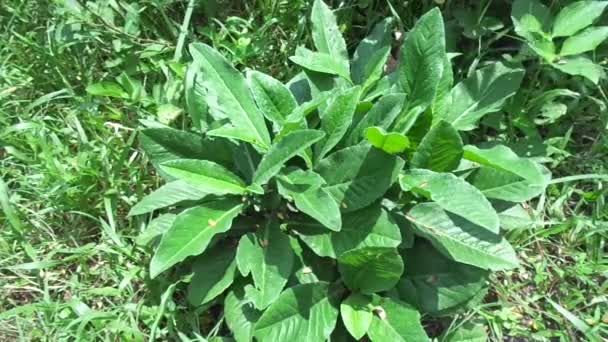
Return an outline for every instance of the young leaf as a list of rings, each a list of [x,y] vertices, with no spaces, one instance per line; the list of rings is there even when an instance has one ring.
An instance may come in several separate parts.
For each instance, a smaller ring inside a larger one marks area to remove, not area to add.
[[[421,194],[437,203],[442,208],[450,212],[458,215],[491,232],[499,233],[499,219],[497,214],[489,202],[479,190],[464,180],[450,173],[437,173],[432,171],[421,169],[410,169],[400,177],[400,182],[401,188],[405,191],[412,191]]]
[[[389,17],[376,24],[371,33],[360,42],[354,54],[351,70],[353,83],[362,85],[363,92],[379,80],[382,75],[386,61],[390,53],[391,43],[391,33],[394,19]]]
[[[246,277],[250,272],[253,278],[254,286],[248,285],[245,287],[246,297],[253,302],[257,309],[262,310],[275,301],[283,289],[292,271],[294,262],[294,256],[287,236],[281,232],[278,226],[274,221],[268,222],[263,230],[256,233],[250,233],[243,236],[239,242],[236,261],[240,272]]]
[[[403,250],[405,260],[416,260],[416,262],[408,263],[403,277],[396,287],[401,299],[413,305],[423,312],[435,315],[444,315],[464,306],[486,288],[486,282],[489,275],[488,271],[465,264],[455,262],[443,256],[427,242],[419,239],[412,249]]]
[[[518,89],[524,74],[523,69],[513,69],[506,67],[501,63],[494,63],[475,72],[473,76],[466,79],[455,86],[452,91],[452,103],[449,113],[444,117],[437,117],[437,120],[444,120],[451,124],[458,130],[471,130],[475,128],[479,119],[480,119],[486,114],[499,111],[506,99],[514,95]]]
[[[285,197],[291,197],[299,210],[315,219],[329,229],[335,231],[339,231],[342,225],[340,212],[340,208],[334,199],[322,188],[319,182],[324,183],[324,180],[317,174],[311,171],[307,171],[297,170],[280,177],[278,182],[279,192]]]
[[[561,10],[558,14],[553,25],[553,37],[564,37],[571,36],[581,30],[592,24],[602,13],[608,4],[608,1],[594,1],[588,0],[586,1],[578,1],[570,4]]]
[[[322,342],[326,341],[334,329],[338,317],[337,298],[339,293],[326,282],[319,282],[300,285],[286,289],[262,315],[255,326],[254,336],[261,341],[295,341]]]
[[[194,306],[198,306],[207,303],[225,291],[233,282],[236,272],[235,250],[226,244],[219,244],[206,251],[195,259],[193,266],[194,275],[188,287],[188,302]]]
[[[599,80],[604,74],[603,70],[601,66],[595,63],[590,59],[583,55],[576,56],[569,56],[562,59],[551,65],[561,71],[567,74],[575,76],[582,76],[588,79],[592,82],[596,84],[600,81]]]
[[[383,128],[379,127],[371,127],[366,129],[366,138],[371,144],[373,146],[390,154],[397,154],[402,152],[406,150],[410,145],[409,139],[404,135],[400,133],[395,132],[391,132],[387,133]]]
[[[412,307],[395,299],[387,298],[375,297],[376,306],[374,310],[374,315],[368,333],[369,338],[373,342],[383,342],[387,341],[396,342],[408,342],[412,341],[421,342],[430,342],[420,321],[420,314]]]
[[[322,113],[321,122],[321,128],[327,133],[326,138],[322,143],[317,146],[316,153],[316,159],[320,160],[336,146],[346,133],[352,122],[354,113],[359,99],[360,91],[360,87],[356,86],[342,92],[330,101],[328,105]]]
[[[404,265],[400,255],[395,248],[375,247],[365,247],[363,248],[351,250],[342,254],[338,259],[338,268],[344,282],[351,290],[367,294],[371,294],[377,292],[386,291],[394,287],[400,278],[404,269]]]
[[[312,36],[315,46],[319,52],[327,54],[334,60],[345,68],[348,74],[349,63],[348,60],[348,53],[346,48],[346,44],[341,34],[334,15],[331,9],[321,0],[315,0],[311,12]]]
[[[103,82],[91,84],[86,87],[86,92],[92,95],[97,96],[103,96],[126,99],[129,98],[129,94],[117,83],[108,81]]]
[[[401,64],[399,68],[399,82],[402,92],[407,93],[409,101],[406,108],[395,124],[393,130],[406,134],[415,122],[419,114],[431,105],[436,93],[438,85],[441,79],[446,55],[444,24],[439,8],[434,8],[418,19],[412,30],[408,33],[401,49]]]
[[[516,33],[528,40],[532,40],[532,34],[536,34],[543,35],[549,31],[552,22],[552,18],[550,10],[538,0],[514,0],[512,7],[511,17],[513,21]]]
[[[514,250],[504,238],[457,215],[445,211],[436,203],[422,203],[413,207],[406,216],[418,229],[418,233],[429,240],[440,252],[453,260],[485,269],[496,271],[514,268],[518,266],[518,261]]]
[[[371,298],[361,294],[353,293],[340,304],[340,313],[345,327],[348,331],[356,340],[360,340],[367,332],[372,322],[373,316],[371,309]]]
[[[357,124],[351,131],[346,140],[347,145],[354,145],[361,141],[362,138],[364,138],[365,130],[370,127],[376,126],[387,130],[396,118],[401,112],[405,103],[406,95],[401,93],[393,93],[381,97]]]
[[[206,196],[209,192],[198,187],[190,185],[183,181],[175,181],[166,184],[144,197],[134,206],[130,209],[128,216],[132,216],[139,215],[151,212],[155,210],[174,205],[183,201],[194,201],[199,200]]]
[[[444,121],[438,121],[424,137],[418,146],[411,159],[411,167],[414,168],[428,169],[437,172],[448,172],[453,170],[459,165],[463,152],[463,143],[459,134],[452,125]]]
[[[282,139],[273,145],[261,161],[253,177],[253,183],[260,185],[266,184],[273,176],[277,174],[286,162],[312,145],[316,142],[322,139],[325,135],[323,132],[314,130],[298,130],[285,135]]]
[[[385,210],[379,205],[373,205],[366,208],[349,213],[344,215],[343,219],[342,230],[339,232],[330,232],[316,224],[310,224],[313,222],[299,221],[292,221],[288,222],[288,227],[294,230],[303,241],[319,256],[324,257],[337,258],[344,253],[350,250],[368,247],[385,247],[389,248],[399,246],[401,242],[401,236],[399,227],[389,216]]]
[[[193,42],[190,46],[190,52],[203,71],[204,85],[208,93],[206,98],[212,115],[228,117],[235,127],[240,128],[242,132],[247,134],[247,141],[252,141],[262,149],[266,149],[270,144],[270,137],[263,116],[256,106],[252,95],[243,76],[219,53],[208,45]]]
[[[254,326],[261,315],[261,312],[257,311],[251,302],[245,298],[244,291],[241,289],[237,289],[228,293],[224,302],[224,315],[228,326],[233,333],[234,339],[238,342],[252,342]]]
[[[319,163],[316,168],[317,172],[328,182],[325,188],[340,205],[343,212],[353,211],[366,207],[382,196],[395,181],[405,162],[400,158],[386,153],[370,146],[357,145],[335,152]]]
[[[521,158],[506,146],[498,145],[489,149],[480,149],[471,145],[464,146],[464,158],[477,163],[483,166],[473,177],[472,183],[487,197],[497,199],[514,202],[523,202],[537,196],[544,191],[550,179],[550,172],[543,166],[527,158]]]
[[[561,56],[575,55],[578,54],[593,50],[608,38],[608,26],[602,26],[600,27],[591,27],[577,34],[566,39],[560,52]]]
[[[233,219],[241,212],[242,205],[239,199],[229,198],[205,203],[199,206],[188,209],[179,214],[171,227],[164,235],[151,261],[150,268],[150,277],[154,278],[167,269],[190,256],[198,255],[204,251],[212,238],[217,234],[227,231],[230,227]]]
[[[341,63],[328,54],[320,52],[314,52],[301,46],[296,48],[295,56],[288,57],[290,60],[304,68],[314,71],[322,73],[340,76],[347,80],[350,80],[350,76],[348,66]]]
[[[297,103],[288,88],[284,86],[281,82],[263,73],[255,71],[248,71],[247,77],[253,96],[261,112],[278,127],[281,127],[286,120],[287,116],[297,107]]]
[[[165,162],[161,165],[161,169],[168,174],[191,185],[213,194],[243,194],[247,190],[244,181],[227,169],[220,165],[207,160],[187,159],[178,159]]]

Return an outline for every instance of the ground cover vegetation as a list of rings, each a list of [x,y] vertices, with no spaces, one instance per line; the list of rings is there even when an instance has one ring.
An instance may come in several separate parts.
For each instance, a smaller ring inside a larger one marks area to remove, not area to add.
[[[0,173],[0,287],[0,340],[85,340],[270,341],[274,340],[465,341],[599,341],[608,338],[606,168],[608,164],[608,123],[605,69],[608,33],[603,1],[293,1],[69,0],[47,1],[8,0],[0,3]]]

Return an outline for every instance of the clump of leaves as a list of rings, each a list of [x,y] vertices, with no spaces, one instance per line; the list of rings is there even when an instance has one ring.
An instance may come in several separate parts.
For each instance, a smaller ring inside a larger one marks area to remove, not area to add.
[[[285,85],[270,76],[251,70],[244,76],[211,47],[196,43],[189,46],[193,60],[186,74],[186,110],[194,120],[192,132],[159,126],[142,130],[141,145],[167,184],[142,199],[130,212],[136,216],[170,206],[170,211],[152,220],[138,242],[144,244],[160,239],[149,268],[152,279],[169,270],[189,281],[187,300],[194,306],[222,303],[225,321],[236,341],[326,341],[331,335],[361,338],[366,335],[373,341],[429,341],[420,321],[420,314],[447,315],[483,298],[489,272],[518,267],[516,252],[500,234],[501,227],[509,228],[523,209],[517,204],[542,194],[551,175],[543,166],[515,154],[503,145],[481,148],[463,143],[462,134],[475,128],[482,116],[500,110],[505,100],[517,92],[524,70],[497,63],[486,65],[455,86],[445,47],[444,22],[437,8],[422,16],[403,42],[398,70],[385,76],[384,68],[391,49],[391,19],[380,22],[358,46],[351,61],[332,12],[322,1],[316,0],[312,12],[314,51],[301,47],[291,59],[305,70]]]
[[[516,0],[513,5],[511,15],[516,33],[526,41],[528,47],[548,64],[557,69],[569,75],[581,75],[596,84],[603,75],[602,67],[591,59],[587,54],[595,49],[608,38],[608,26],[593,26],[594,21],[599,18],[608,4],[608,1],[593,1],[587,0],[574,2],[561,9],[555,18],[547,7],[537,0]]]

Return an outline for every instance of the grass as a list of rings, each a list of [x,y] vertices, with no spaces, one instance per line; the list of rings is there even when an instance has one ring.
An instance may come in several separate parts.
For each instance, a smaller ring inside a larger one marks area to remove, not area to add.
[[[89,3],[99,7],[85,8],[79,1],[32,1],[8,0],[0,3],[0,138],[0,290],[0,340],[59,340],[68,339],[145,341],[150,339],[173,340],[216,336],[220,331],[217,309],[189,309],[173,285],[145,278],[150,251],[134,242],[147,222],[126,218],[127,209],[159,182],[137,147],[137,129],[140,120],[156,120],[181,101],[181,83],[188,52],[175,53],[180,37],[187,43],[197,39],[216,46],[241,67],[257,68],[286,81],[293,73],[288,59],[297,45],[310,43],[305,18],[311,5],[306,1],[210,1],[194,7],[187,35],[180,32],[189,1],[120,1],[115,9],[100,0]],[[606,169],[608,165],[607,102],[600,89],[544,68],[532,59],[525,63],[528,70],[520,101],[524,106],[542,90],[565,87],[580,94],[567,102],[569,114],[539,129],[543,142],[531,141],[506,130],[487,128],[483,135],[539,147],[555,178],[583,174],[604,175],[604,179],[594,178],[554,183],[543,198],[529,205],[532,222],[507,234],[520,254],[523,268],[495,276],[485,303],[444,323],[455,326],[469,320],[487,323],[493,340],[577,341],[606,339],[608,335],[608,261],[606,254],[608,219]],[[451,51],[465,51],[456,61],[455,74],[466,75],[470,66],[503,53],[515,53],[517,41],[510,36],[504,3],[448,1],[443,10],[457,34],[451,42]],[[386,2],[370,0],[345,3],[336,14],[351,43],[358,41],[376,20],[392,13]],[[85,90],[93,82],[112,81],[124,73],[146,90],[145,95],[124,97],[94,97]],[[406,30],[422,12],[434,5],[431,0],[397,5],[393,7]],[[504,28],[492,29],[482,25],[484,16],[495,16],[503,20]],[[513,104],[510,116],[515,118],[525,109]],[[173,124],[188,124],[179,116]],[[459,8],[475,18],[472,22]]]

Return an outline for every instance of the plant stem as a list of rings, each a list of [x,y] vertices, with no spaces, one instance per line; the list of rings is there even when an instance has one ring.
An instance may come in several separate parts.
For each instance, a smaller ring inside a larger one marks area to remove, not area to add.
[[[181,60],[183,47],[188,30],[188,28],[191,18],[194,7],[194,0],[189,0],[189,1],[180,30],[180,34],[178,38],[176,49],[173,58],[175,62]]]

